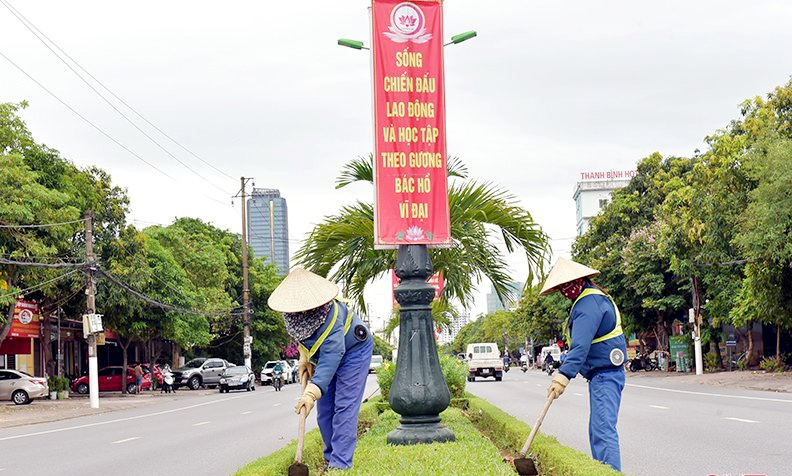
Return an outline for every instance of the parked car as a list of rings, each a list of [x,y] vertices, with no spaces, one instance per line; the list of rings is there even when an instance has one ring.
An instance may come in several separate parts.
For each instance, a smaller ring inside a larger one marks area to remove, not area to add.
[[[123,366],[108,366],[98,370],[98,389],[100,392],[113,391],[121,391],[122,385]],[[71,384],[71,390],[79,394],[85,394],[89,393],[89,375],[84,375],[74,380]],[[128,393],[136,393],[136,382],[134,366],[127,366],[126,388]],[[141,390],[147,390],[151,388],[151,377],[150,373],[144,372],[141,386]]]
[[[174,389],[184,386],[188,387],[192,390],[196,390],[202,386],[207,386],[212,388],[220,383],[220,378],[227,368],[234,365],[223,359],[217,358],[195,358],[186,363],[184,366],[173,371],[174,381]]]
[[[380,355],[374,354],[376,355],[372,355],[372,356],[369,368],[369,373],[373,373],[377,371],[381,366],[382,365],[383,359],[382,355]]]
[[[240,390],[244,389],[248,391],[255,390],[255,374],[249,367],[242,365],[227,368],[222,375],[219,382],[219,392],[221,393],[226,392],[227,393],[231,390]]]
[[[296,373],[296,368],[293,368],[286,360],[275,360],[266,362],[260,374],[260,380],[262,385],[267,385],[272,383],[272,370],[279,362],[283,367],[284,377],[285,375],[284,381],[288,383],[292,382]]]
[[[17,405],[29,404],[33,399],[47,396],[49,392],[48,385],[46,379],[42,377],[35,377],[21,371],[8,369],[4,369],[0,371],[0,400],[8,400],[12,401]]]

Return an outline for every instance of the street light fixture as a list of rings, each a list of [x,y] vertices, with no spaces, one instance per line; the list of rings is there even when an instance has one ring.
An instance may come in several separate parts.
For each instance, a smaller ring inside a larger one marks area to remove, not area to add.
[[[338,40],[338,45],[343,46],[350,48],[359,50],[364,49],[368,50],[369,48],[364,46],[363,41],[342,38]]]
[[[477,36],[477,32],[473,30],[469,31],[452,36],[449,43],[444,44],[444,46],[461,43]],[[369,50],[369,48],[364,46],[363,41],[341,38],[337,40],[338,45],[358,50],[364,49]]]
[[[451,40],[452,41],[443,45],[446,46],[453,44],[457,44],[473,38],[477,36],[477,32],[472,30],[452,36]]]

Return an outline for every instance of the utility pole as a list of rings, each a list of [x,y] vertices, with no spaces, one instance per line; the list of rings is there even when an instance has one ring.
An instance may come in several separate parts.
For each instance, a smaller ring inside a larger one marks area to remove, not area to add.
[[[250,323],[251,325],[250,312],[249,279],[248,272],[248,253],[247,230],[246,207],[246,194],[245,190],[246,184],[246,178],[241,176],[241,198],[242,204],[241,208],[242,218],[242,262],[243,284],[243,348],[244,362],[247,367],[252,368],[252,354],[251,349],[252,339],[250,335]]]
[[[93,251],[93,237],[92,214],[90,210],[85,211],[85,247],[86,261],[88,264],[88,280],[86,290],[87,299],[86,304],[86,314],[89,316],[96,314],[95,296],[96,290],[94,273],[95,259]],[[89,386],[90,408],[99,408],[98,377],[97,346],[96,334],[90,331],[87,335],[89,362]],[[89,328],[84,323],[84,330]],[[88,318],[84,316],[84,322]]]

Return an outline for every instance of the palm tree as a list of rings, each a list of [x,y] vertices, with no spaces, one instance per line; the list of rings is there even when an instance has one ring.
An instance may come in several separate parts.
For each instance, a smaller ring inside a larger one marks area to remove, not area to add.
[[[513,280],[506,274],[507,264],[494,239],[499,234],[509,252],[522,248],[528,261],[528,274],[525,285],[530,285],[535,274],[541,273],[547,254],[547,237],[528,212],[516,204],[516,196],[490,183],[467,180],[467,170],[458,158],[448,160],[448,176],[463,181],[450,183],[448,192],[450,212],[450,223],[453,246],[449,248],[431,248],[430,252],[435,272],[441,272],[446,282],[440,298],[444,302],[455,298],[465,305],[472,304],[474,285],[484,276],[491,281],[499,297],[504,301],[512,297],[508,284]],[[373,207],[371,203],[357,201],[354,205],[345,206],[335,215],[328,216],[312,230],[294,258],[308,269],[342,284],[347,296],[364,310],[363,292],[366,284],[389,273],[396,263],[396,249],[375,250],[373,246],[374,238]],[[346,164],[336,182],[337,189],[358,181],[373,183],[373,154],[366,158],[359,157]]]

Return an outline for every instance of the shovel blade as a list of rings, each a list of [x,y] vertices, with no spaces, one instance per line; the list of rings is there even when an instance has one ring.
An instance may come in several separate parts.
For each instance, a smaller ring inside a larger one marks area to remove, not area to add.
[[[526,458],[515,458],[514,463],[515,467],[519,475],[524,476],[536,476],[539,474],[536,468],[535,464],[532,459]]]
[[[288,472],[288,476],[309,476],[309,470],[306,464],[296,462],[289,466]]]

